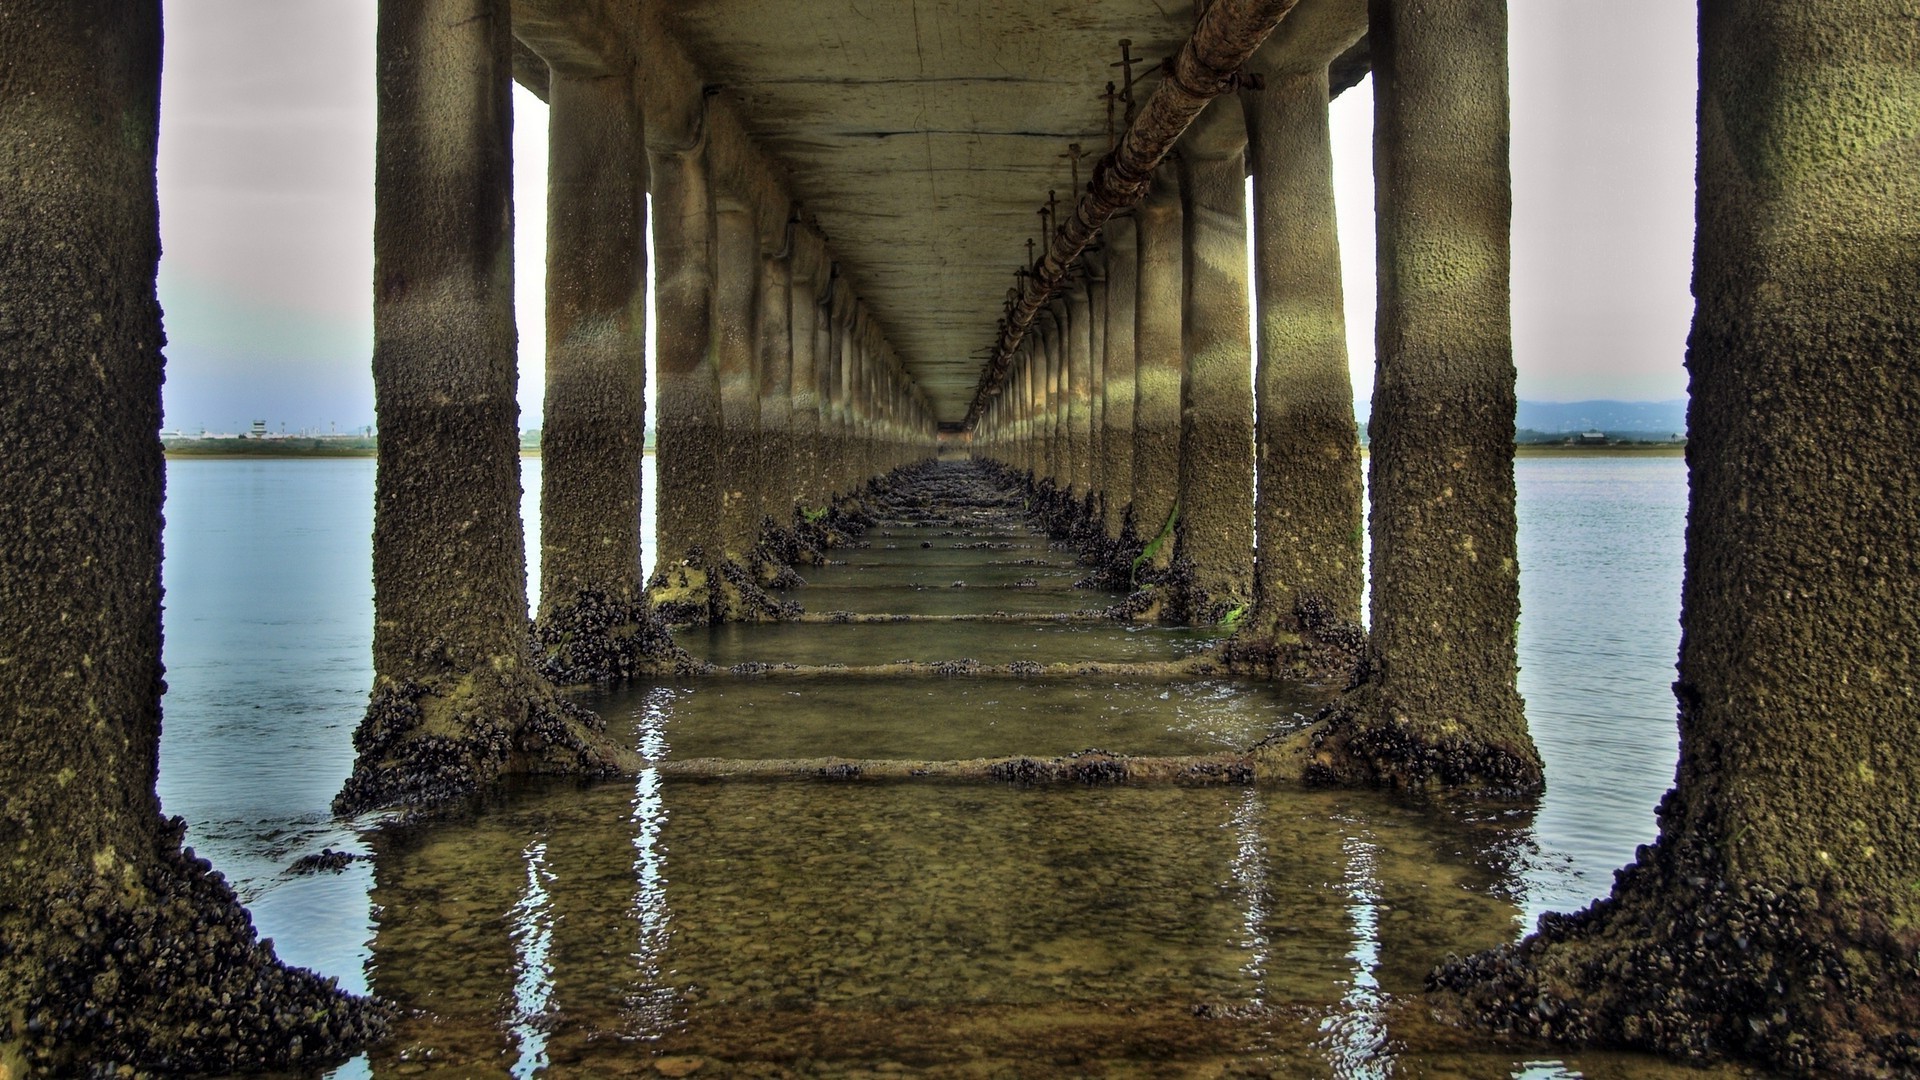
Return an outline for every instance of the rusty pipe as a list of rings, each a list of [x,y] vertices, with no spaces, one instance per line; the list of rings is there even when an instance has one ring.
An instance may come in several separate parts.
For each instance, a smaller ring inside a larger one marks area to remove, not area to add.
[[[1048,240],[1047,250],[1025,283],[1023,294],[1010,313],[968,411],[963,427],[971,430],[1011,366],[1011,359],[1035,316],[1066,279],[1068,268],[1092,241],[1100,228],[1117,213],[1135,205],[1145,196],[1151,175],[1207,103],[1233,89],[1234,77],[1299,0],[1216,0],[1207,10],[1156,89],[1126,129],[1118,145],[1097,162],[1085,193],[1080,193],[1073,213]]]

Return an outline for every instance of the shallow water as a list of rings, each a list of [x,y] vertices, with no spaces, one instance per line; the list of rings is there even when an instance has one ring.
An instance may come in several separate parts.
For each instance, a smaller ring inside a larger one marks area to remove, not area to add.
[[[1541,910],[1583,905],[1653,832],[1651,806],[1670,781],[1674,750],[1671,693],[1686,478],[1679,460],[1589,459],[1519,461],[1522,573],[1521,680],[1551,785],[1536,811],[1430,811],[1367,795],[1185,788],[1032,790],[943,784],[705,783],[646,775],[617,785],[525,784],[475,818],[416,833],[358,836],[325,809],[351,765],[351,735],[369,686],[371,461],[177,461],[169,464],[166,644],[169,678],[159,791],[167,810],[188,817],[191,842],[230,875],[283,956],[412,1008],[397,1038],[333,1076],[622,1076],[705,1062],[700,1075],[1145,1075],[1652,1077],[1698,1075],[1644,1058],[1486,1047],[1475,1037],[1430,1026],[1417,994],[1426,970],[1447,955],[1511,939]],[[778,677],[697,679],[592,698],[613,727],[655,756],[959,757],[1101,749],[1186,754],[1240,745],[1311,710],[1308,692],[1216,681]],[[686,643],[716,656],[801,662],[1174,656],[1200,635],[1070,624],[913,624],[735,628]],[[853,610],[845,596],[939,597],[958,611],[981,611],[991,574],[1069,576],[1073,569],[1020,529],[996,539],[1028,549],[940,550],[939,530],[916,529],[853,552],[795,595],[812,610]],[[293,877],[283,868],[323,845],[373,853],[341,874]],[[966,589],[912,589],[913,576],[969,580]],[[890,559],[922,560],[913,571],[854,568]]]
[[[1276,730],[1304,724],[1322,695],[1309,689],[1266,686],[1213,679],[1180,682],[1125,679],[873,679],[826,676],[804,678],[706,679],[583,694],[581,700],[654,758],[709,757],[764,759],[829,757],[922,760],[951,760],[1022,755],[1053,757],[1091,748],[1133,755],[1206,754],[1241,749]]]

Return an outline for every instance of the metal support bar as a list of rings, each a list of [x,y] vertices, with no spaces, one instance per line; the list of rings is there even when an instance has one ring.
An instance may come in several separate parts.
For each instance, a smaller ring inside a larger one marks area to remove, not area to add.
[[[1047,251],[1026,283],[1024,295],[1014,307],[982,377],[964,423],[971,430],[1010,367],[1012,357],[1034,318],[1065,279],[1068,267],[1092,241],[1099,229],[1115,214],[1138,203],[1146,193],[1151,174],[1208,102],[1232,90],[1236,74],[1299,0],[1220,0],[1212,4],[1143,108],[1127,128],[1119,145],[1096,164],[1087,191],[1079,194],[1074,211],[1047,240]]]

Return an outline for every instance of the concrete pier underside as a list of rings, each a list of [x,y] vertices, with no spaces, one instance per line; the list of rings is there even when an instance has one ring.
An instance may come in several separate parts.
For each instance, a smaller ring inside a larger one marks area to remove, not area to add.
[[[525,0],[513,6],[517,33],[551,62],[595,64],[613,50],[610,35],[641,37],[656,24],[683,46],[703,85],[736,116],[745,133],[770,159],[801,215],[820,224],[845,275],[941,422],[960,421],[980,376],[979,352],[991,339],[1000,304],[1051,188],[1066,206],[1074,172],[1067,148],[1077,142],[1090,157],[1079,165],[1080,180],[1109,145],[1105,86],[1120,77],[1118,40],[1130,39],[1140,101],[1159,79],[1152,67],[1173,54],[1194,29],[1193,8],[1139,0],[1038,6],[1001,0],[872,5],[769,5],[742,0],[663,4],[654,25],[646,11],[613,4]],[[1309,56],[1323,65],[1365,32],[1365,5],[1348,0],[1302,0],[1264,46],[1263,61],[1280,67]],[[523,63],[520,81],[544,94],[542,73]]]

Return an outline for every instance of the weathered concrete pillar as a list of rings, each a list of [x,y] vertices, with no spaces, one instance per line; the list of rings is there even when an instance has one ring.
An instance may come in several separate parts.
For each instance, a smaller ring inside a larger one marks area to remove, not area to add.
[[[836,421],[834,490],[838,493],[850,491],[854,485],[856,469],[854,463],[857,443],[852,392],[857,348],[855,330],[857,305],[850,286],[844,277],[836,278],[834,326],[837,344],[833,374],[833,409]]]
[[[549,159],[546,387],[542,430],[541,519],[541,592],[537,633],[542,673],[555,682],[574,683],[630,677],[671,654],[673,644],[646,604],[640,530],[644,418],[647,160],[640,109],[631,74],[577,77],[554,69],[549,80]]]
[[[791,265],[790,328],[792,412],[791,429],[795,494],[803,509],[816,510],[824,506],[831,492],[825,489],[822,472],[823,436],[820,363],[822,334],[820,297],[824,284],[825,269],[824,246],[817,235],[805,227],[796,227]]]
[[[1020,466],[1030,479],[1037,482],[1040,476],[1042,458],[1038,442],[1038,418],[1043,378],[1037,378],[1036,369],[1039,353],[1034,335],[1030,333],[1021,345],[1017,367],[1019,382],[1020,433],[1021,453]]]
[[[381,1013],[304,970],[285,967],[257,940],[246,912],[207,864],[180,851],[181,827],[163,820],[155,793],[160,717],[160,558],[163,463],[159,442],[162,326],[154,282],[160,251],[155,171],[161,60],[161,11],[155,0],[74,1],[0,7],[0,290],[0,508],[8,524],[0,533],[0,769],[0,1018],[0,1074],[21,1077],[174,1069],[213,1072],[296,1067],[338,1058],[385,1027]],[[157,959],[165,955],[192,965],[190,979]]]
[[[1169,162],[1155,171],[1152,190],[1138,208],[1138,284],[1136,304],[1136,351],[1132,517],[1144,548],[1140,571],[1160,571],[1170,564],[1179,514],[1181,393],[1183,363],[1181,334],[1184,287],[1181,198],[1178,169]]]
[[[373,552],[375,682],[368,711],[355,738],[358,760],[334,807],[342,815],[394,805],[433,806],[466,796],[506,770],[614,774],[623,758],[592,715],[558,698],[528,663],[524,545],[519,513],[519,448],[512,282],[510,36],[504,0],[386,2],[379,11],[375,215],[374,385],[380,429]]]
[[[1515,685],[1518,603],[1512,454],[1515,401],[1509,318],[1509,217],[1506,22],[1503,0],[1380,0],[1369,11],[1375,86],[1375,159],[1379,295],[1371,454],[1372,614],[1369,681],[1317,735],[1314,775],[1322,780],[1525,792],[1539,789],[1543,776]]]
[[[1253,179],[1253,221],[1259,331],[1257,418],[1259,481],[1256,514],[1255,608],[1242,637],[1267,646],[1290,636],[1302,636],[1303,651],[1284,657],[1289,673],[1321,675],[1353,665],[1364,569],[1361,472],[1346,346],[1340,254],[1335,213],[1326,68],[1320,65],[1309,71],[1266,71],[1263,90],[1242,91]],[[1344,645],[1335,656],[1323,648],[1338,639]]]
[[[1185,359],[1181,425],[1181,509],[1176,556],[1183,568],[1177,614],[1187,623],[1212,624],[1245,606],[1252,597],[1253,521],[1253,403],[1247,286],[1245,124],[1240,110],[1229,99],[1208,107],[1181,138],[1179,163],[1185,229],[1183,350]]]
[[[1104,379],[1106,336],[1105,330],[1107,305],[1104,254],[1097,254],[1083,259],[1088,275],[1086,286],[1089,303],[1090,364],[1089,407],[1088,484],[1093,497],[1092,507],[1096,522],[1101,520],[1105,486],[1104,467]]]
[[[789,226],[780,249],[762,254],[759,279],[759,307],[756,330],[759,359],[759,409],[761,433],[758,471],[763,478],[762,499],[763,524],[784,531],[792,522],[797,504],[802,453],[794,438],[794,360],[792,316],[793,234],[798,226]]]
[[[1071,483],[1071,468],[1068,450],[1068,420],[1066,413],[1070,374],[1064,339],[1066,335],[1064,304],[1057,301],[1049,306],[1035,322],[1041,326],[1041,345],[1045,367],[1045,419],[1047,431],[1047,476],[1057,488],[1064,489]]]
[[[1889,0],[1810,5],[1782,0],[1707,0],[1700,8],[1699,154],[1688,451],[1690,500],[1678,683],[1680,754],[1675,787],[1660,804],[1660,839],[1617,876],[1613,895],[1576,916],[1548,916],[1520,947],[1471,958],[1438,973],[1441,986],[1466,991],[1462,1017],[1554,1037],[1641,1047],[1689,1057],[1743,1056],[1800,1076],[1908,1076],[1920,1068],[1920,966],[1920,745],[1914,738],[1920,607],[1920,484],[1913,452],[1920,393],[1920,79],[1920,48],[1910,4]]]
[[[1135,367],[1135,325],[1138,284],[1137,231],[1135,219],[1129,215],[1111,219],[1103,231],[1106,268],[1105,362],[1099,394],[1103,400],[1101,456],[1101,473],[1104,487],[1103,514],[1107,537],[1120,540],[1133,494],[1133,466]]]
[[[760,459],[760,393],[755,334],[755,314],[759,304],[760,242],[753,209],[735,196],[722,196],[716,202],[714,218],[714,355],[720,390],[723,433],[719,449],[722,535],[728,560],[744,565],[750,560],[762,522]]]
[[[845,439],[846,426],[844,370],[846,362],[846,324],[848,320],[849,289],[837,266],[830,265],[827,304],[823,317],[828,333],[827,349],[822,360],[823,448],[826,455],[826,489],[831,497],[844,491]]]
[[[719,382],[714,360],[713,319],[712,211],[702,131],[693,132],[694,144],[650,146],[655,268],[655,312],[657,328],[656,462],[659,506],[656,514],[657,558],[651,589],[661,612],[677,621],[709,617],[708,574],[724,557],[721,526],[720,449],[723,440]]]
[[[1064,386],[1067,424],[1066,453],[1068,464],[1068,490],[1077,506],[1084,506],[1091,491],[1092,320],[1089,296],[1084,281],[1073,281],[1065,288],[1063,326],[1065,371]]]

